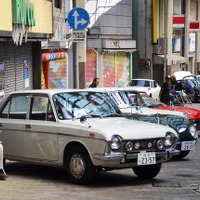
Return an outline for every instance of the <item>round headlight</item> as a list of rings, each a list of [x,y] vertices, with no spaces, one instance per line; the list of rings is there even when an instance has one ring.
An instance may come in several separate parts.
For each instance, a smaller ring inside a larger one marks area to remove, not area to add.
[[[119,149],[122,143],[122,138],[120,136],[116,135],[114,135],[111,140],[111,148],[112,150],[116,150]]]
[[[158,149],[162,150],[164,146],[164,144],[163,140],[158,140],[157,145]]]
[[[168,147],[172,146],[174,142],[174,138],[171,133],[168,132],[165,137],[164,144],[167,148]]]
[[[198,135],[196,129],[194,125],[190,125],[189,130],[189,131],[193,138],[194,137],[196,140],[198,137]]]
[[[126,143],[126,150],[128,151],[132,151],[133,149],[133,143],[130,141]]]

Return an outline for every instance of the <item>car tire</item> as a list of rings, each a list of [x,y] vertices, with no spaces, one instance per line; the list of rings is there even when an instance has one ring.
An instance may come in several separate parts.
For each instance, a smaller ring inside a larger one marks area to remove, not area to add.
[[[179,155],[177,156],[176,157],[180,159],[181,159],[187,156],[190,152],[190,150],[186,151],[181,151]]]
[[[94,178],[96,170],[92,163],[87,151],[83,147],[79,146],[72,148],[68,153],[66,157],[65,163],[68,177],[69,177],[72,182],[78,184],[87,184],[91,183]]]
[[[158,164],[150,165],[146,165],[133,168],[134,173],[140,178],[143,179],[151,179],[153,178],[160,172],[162,164],[160,163]]]

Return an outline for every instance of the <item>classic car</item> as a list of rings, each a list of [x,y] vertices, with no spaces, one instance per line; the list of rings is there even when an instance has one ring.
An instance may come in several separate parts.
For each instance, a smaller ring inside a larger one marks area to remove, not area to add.
[[[157,110],[150,108],[146,107],[145,103],[143,100],[143,98],[138,91],[135,91],[129,88],[99,88],[94,90],[100,90],[105,92],[109,94],[109,95],[116,104],[121,111],[127,118],[141,121],[145,121],[153,123],[165,125],[165,126],[169,126],[175,130],[179,136],[176,149],[180,150],[180,154],[176,157],[182,158],[188,155],[191,150],[194,150],[196,145],[198,136],[195,126],[190,122],[185,114],[181,112],[164,110]],[[150,98],[146,95],[145,97]]]
[[[188,106],[176,105],[171,105],[169,106],[164,104],[157,100],[151,98],[145,95],[142,95],[142,98],[144,102],[144,106],[145,105],[150,108],[153,108],[157,110],[164,110],[173,111],[177,111],[185,113],[185,114],[191,122],[195,125],[197,130],[199,131],[200,129],[200,110],[194,108],[186,107]]]
[[[181,153],[175,149],[177,142],[177,134],[175,130],[169,127],[133,120],[126,119],[109,96],[105,93],[96,91],[82,90],[66,90],[57,89],[55,90],[29,90],[14,92],[6,96],[2,102],[0,110],[0,136],[4,149],[4,160],[10,160],[62,167],[66,168],[66,173],[71,181],[77,184],[88,184],[94,179],[96,172],[126,168],[132,168],[137,177],[149,179],[153,178],[159,173],[162,163]]]
[[[131,79],[131,80],[128,84],[127,86],[130,86],[132,89],[142,91],[147,93],[147,95],[151,97],[156,99],[157,98],[158,98],[160,90],[160,86],[159,85],[155,80],[149,79]]]

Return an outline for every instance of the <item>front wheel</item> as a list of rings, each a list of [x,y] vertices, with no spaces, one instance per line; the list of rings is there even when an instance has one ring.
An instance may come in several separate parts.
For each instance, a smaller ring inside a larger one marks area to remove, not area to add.
[[[161,168],[161,163],[157,164],[149,165],[140,166],[133,168],[134,173],[140,178],[145,179],[151,179],[153,178],[160,172]]]
[[[87,151],[82,147],[81,146],[77,146],[77,147],[72,148],[68,153],[66,157],[65,164],[65,168],[66,166],[67,173],[72,182],[76,183],[77,184],[86,184],[90,183],[93,179],[95,175],[96,170],[92,163]]]

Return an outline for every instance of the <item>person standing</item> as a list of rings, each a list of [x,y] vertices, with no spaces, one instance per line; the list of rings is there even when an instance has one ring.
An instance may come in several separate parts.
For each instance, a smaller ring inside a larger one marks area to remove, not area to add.
[[[93,81],[89,86],[89,88],[94,88],[98,86],[99,84],[99,78],[94,78]]]
[[[165,104],[168,105],[170,105],[170,89],[171,79],[168,75],[165,79],[165,82],[162,84],[161,89],[159,95],[160,101]]]

